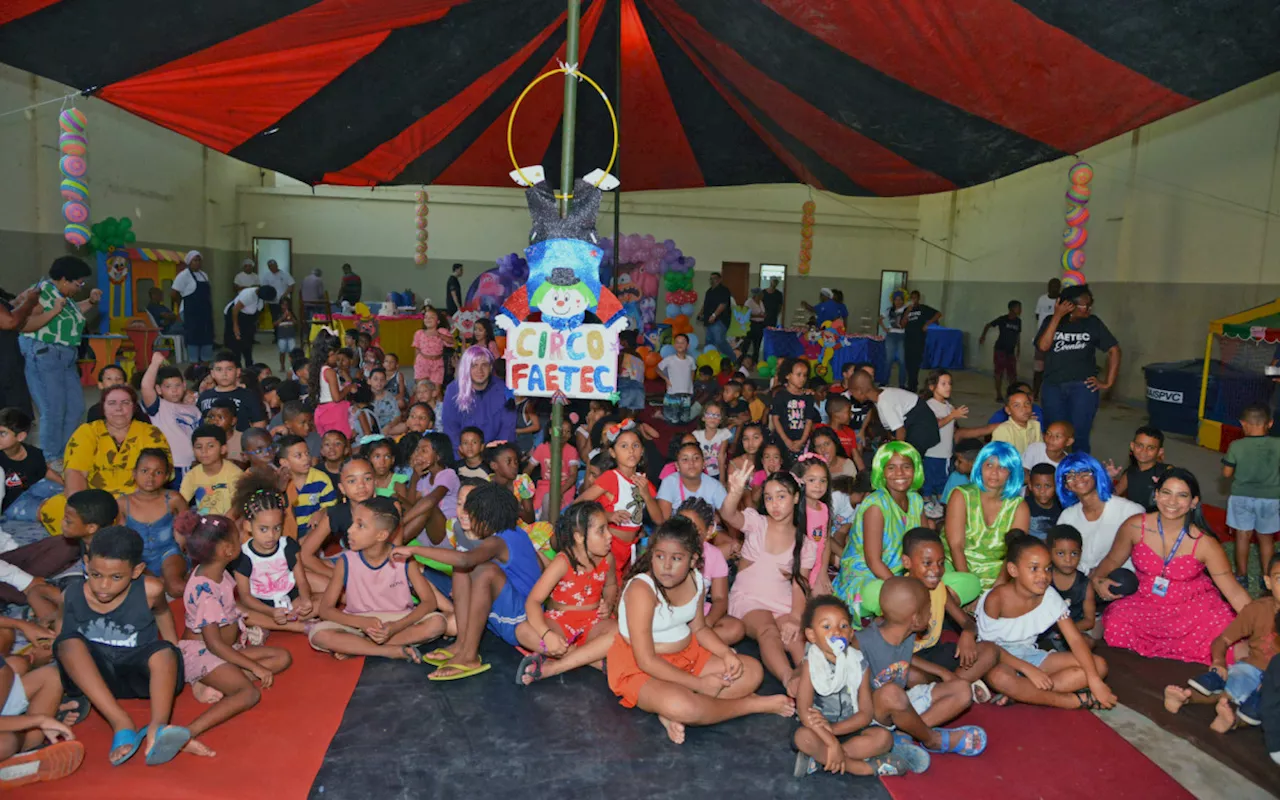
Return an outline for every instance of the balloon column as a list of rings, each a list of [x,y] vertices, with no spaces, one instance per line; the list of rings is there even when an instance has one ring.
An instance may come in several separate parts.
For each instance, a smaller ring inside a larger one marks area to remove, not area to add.
[[[619,263],[616,268],[629,274],[631,283],[642,297],[638,304],[643,327],[647,329],[657,323],[657,308],[664,309],[667,324],[684,317],[682,327],[692,327],[689,321],[696,310],[697,292],[692,289],[692,273],[696,263],[695,258],[685,256],[672,240],[657,241],[653,235],[625,234],[618,239]],[[607,238],[600,241],[605,254],[601,267],[602,279],[616,267],[612,263],[612,242]],[[665,306],[659,306],[656,300],[660,295],[660,290],[666,291]]]
[[[812,200],[808,200],[802,206],[801,248],[799,257],[798,270],[801,275],[807,275],[810,270],[814,216],[816,206]]]
[[[416,194],[416,241],[414,261],[418,265],[425,265],[428,261],[428,210],[429,194],[424,190],[419,190]]]
[[[88,201],[87,174],[87,152],[86,117],[80,110],[72,108],[62,112],[59,117],[60,132],[59,139],[60,160],[59,166],[62,177],[60,190],[64,201],[62,211],[66,224],[64,228],[64,239],[73,246],[80,247],[88,244],[91,234],[88,224],[90,215]]]
[[[1078,162],[1069,169],[1070,186],[1065,194],[1068,204],[1065,216],[1066,226],[1063,235],[1064,251],[1062,255],[1063,273],[1061,279],[1063,286],[1073,286],[1086,284],[1087,280],[1082,270],[1085,263],[1084,246],[1088,238],[1086,224],[1090,215],[1086,206],[1091,197],[1090,183],[1093,177],[1093,168],[1087,162]]]

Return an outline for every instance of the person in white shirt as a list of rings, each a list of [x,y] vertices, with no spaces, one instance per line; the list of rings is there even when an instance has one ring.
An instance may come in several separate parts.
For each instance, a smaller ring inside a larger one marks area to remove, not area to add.
[[[291,299],[295,284],[294,280],[289,273],[281,270],[276,260],[270,259],[267,264],[268,272],[261,276],[261,286],[269,286],[275,290],[276,296],[275,302],[268,303],[267,307],[270,312],[273,325],[278,321],[282,312],[282,306],[292,306]]]
[[[1071,525],[1080,532],[1083,544],[1078,569],[1087,575],[1097,567],[1110,551],[1121,525],[1133,516],[1145,513],[1145,509],[1137,503],[1112,494],[1112,485],[1104,467],[1091,455],[1080,453],[1072,453],[1063,458],[1056,472],[1059,498],[1064,509],[1058,519],[1058,525]],[[1127,560],[1123,567],[1132,571],[1132,562]]]
[[[1037,331],[1036,335],[1038,340],[1039,332],[1043,327],[1046,320],[1053,316],[1057,300],[1061,290],[1061,282],[1057,277],[1048,281],[1047,292],[1038,299],[1035,308]],[[1045,365],[1044,353],[1037,348],[1035,352],[1033,383],[1033,400],[1039,400]]]
[[[252,258],[247,258],[242,261],[241,271],[236,274],[233,279],[233,283],[238,291],[246,288],[258,286],[260,283],[255,262]]]
[[[673,343],[676,353],[664,358],[658,363],[658,371],[667,383],[667,390],[664,402],[663,419],[674,424],[686,424],[692,416],[693,377],[696,366],[695,360],[687,354],[689,342],[686,334],[677,334],[674,338]]]
[[[274,288],[263,286],[256,286],[243,289],[237,295],[224,309],[224,341],[226,349],[236,354],[239,367],[247,367],[253,364],[252,349],[259,316],[267,302],[273,301],[276,297]]]
[[[175,299],[180,300],[180,314],[182,318],[188,360],[193,363],[207,363],[213,361],[214,317],[211,289],[207,273],[202,270],[202,255],[193,249],[184,256],[186,268],[177,274],[171,286],[171,293]]]

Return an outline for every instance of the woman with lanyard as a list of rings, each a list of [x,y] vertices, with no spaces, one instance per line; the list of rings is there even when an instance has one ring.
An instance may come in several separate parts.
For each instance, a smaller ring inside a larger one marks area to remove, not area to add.
[[[192,363],[209,363],[213,360],[214,324],[211,290],[207,273],[202,270],[202,256],[197,250],[190,250],[184,259],[187,268],[178,274],[172,283],[171,292],[174,299],[180,301],[180,312],[183,320],[185,344],[188,361]]]
[[[25,360],[24,375],[39,417],[41,448],[51,466],[60,471],[67,442],[84,414],[84,400],[77,363],[78,353],[86,324],[85,313],[99,302],[102,294],[99,289],[92,290],[87,300],[76,302],[70,298],[82,290],[92,270],[85,262],[73,256],[63,256],[54,261],[46,278],[37,285],[39,304],[23,325],[19,346]]]
[[[1186,469],[1173,468],[1158,482],[1155,493],[1156,511],[1133,516],[1120,527],[1111,550],[1090,578],[1100,599],[1114,601],[1103,614],[1104,637],[1109,646],[1129,649],[1144,657],[1173,659],[1193,663],[1211,664],[1210,645],[1252,599],[1234,577],[1226,553],[1203,518],[1198,480]],[[1116,572],[1131,556],[1138,589],[1127,597],[1116,598]]]
[[[257,319],[268,303],[276,299],[276,290],[270,286],[250,286],[241,290],[237,295],[224,309],[225,328],[224,333],[225,348],[237,354],[240,367],[249,367],[254,363],[252,350],[257,326]]]

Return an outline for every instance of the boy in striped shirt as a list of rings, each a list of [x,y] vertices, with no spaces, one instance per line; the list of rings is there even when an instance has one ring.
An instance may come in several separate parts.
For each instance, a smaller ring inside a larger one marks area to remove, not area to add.
[[[320,511],[337,504],[337,494],[328,476],[314,466],[306,440],[300,436],[289,434],[277,439],[277,457],[280,463],[290,471],[291,479],[286,491],[291,503],[299,537],[304,537],[309,530],[312,518]]]

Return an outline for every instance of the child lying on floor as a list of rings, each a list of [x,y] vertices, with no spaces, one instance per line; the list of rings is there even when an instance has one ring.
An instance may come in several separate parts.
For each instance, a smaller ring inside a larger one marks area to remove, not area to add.
[[[452,618],[438,610],[448,602],[437,594],[422,575],[422,566],[416,562],[405,563],[392,560],[392,542],[401,524],[401,517],[392,498],[374,497],[353,506],[351,513],[352,524],[347,532],[347,549],[338,556],[318,609],[320,620],[310,631],[309,640],[313,649],[331,653],[339,659],[352,655],[372,655],[417,662],[422,659],[414,646],[443,636],[452,626]],[[339,610],[338,601],[345,593],[345,606]],[[413,596],[420,600],[414,605]]]
[[[1248,604],[1211,645],[1212,664],[1208,672],[1189,681],[1196,694],[1184,687],[1168,686],[1165,690],[1165,708],[1175,714],[1186,704],[1215,703],[1216,716],[1209,728],[1222,734],[1244,725],[1257,726],[1262,723],[1262,690],[1263,676],[1276,652],[1276,618],[1280,608],[1280,554],[1271,556],[1263,581],[1270,594]],[[1227,653],[1239,640],[1248,640],[1248,655],[1227,666]]]
[[[481,661],[478,650],[485,627],[511,646],[517,646],[516,627],[526,620],[525,603],[541,574],[537,553],[527,534],[517,526],[521,505],[509,487],[496,483],[486,483],[473,489],[466,498],[465,511],[471,526],[470,535],[480,542],[471,550],[455,550],[443,547],[406,546],[394,549],[398,558],[424,557],[452,567],[452,598],[455,608],[458,636],[451,649],[440,648],[424,655],[422,660],[439,668],[428,679],[435,681],[448,681],[469,677],[487,671],[491,665]]]

